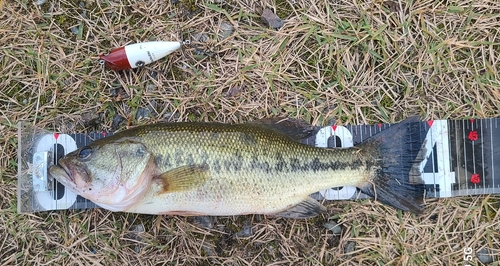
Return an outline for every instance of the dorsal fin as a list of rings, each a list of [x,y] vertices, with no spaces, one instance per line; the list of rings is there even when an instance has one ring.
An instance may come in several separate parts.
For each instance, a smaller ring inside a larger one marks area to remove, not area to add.
[[[251,124],[252,124],[268,128],[281,133],[289,137],[293,140],[299,142],[304,139],[312,135],[315,131],[313,127],[309,124],[304,121],[299,119],[278,117],[268,118],[260,119],[249,122]]]

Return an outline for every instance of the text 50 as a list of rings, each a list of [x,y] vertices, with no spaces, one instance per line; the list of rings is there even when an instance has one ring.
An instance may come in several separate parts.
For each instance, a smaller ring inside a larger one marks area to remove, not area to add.
[[[464,248],[463,251],[463,257],[464,261],[472,261],[472,255],[473,249],[469,247],[468,248]],[[470,264],[465,264],[465,266],[470,266]]]

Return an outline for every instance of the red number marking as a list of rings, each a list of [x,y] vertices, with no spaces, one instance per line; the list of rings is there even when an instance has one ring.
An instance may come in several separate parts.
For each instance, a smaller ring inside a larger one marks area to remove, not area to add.
[[[478,135],[477,131],[473,130],[475,131],[470,131],[468,137],[469,140],[474,141],[478,140]]]
[[[480,181],[480,177],[479,174],[475,173],[476,174],[472,174],[471,179],[470,178],[471,183],[477,184],[480,183],[481,179]]]

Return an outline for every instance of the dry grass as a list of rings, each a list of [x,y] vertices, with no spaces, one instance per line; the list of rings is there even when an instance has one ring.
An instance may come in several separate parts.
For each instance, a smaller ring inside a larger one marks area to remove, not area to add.
[[[498,117],[500,112],[500,3],[495,0],[465,1],[456,0],[442,1],[419,0],[407,1],[325,1],[221,1],[150,1],[51,1],[37,7],[32,0],[0,1],[0,265],[169,265],[173,264],[196,265],[272,265],[465,265],[463,249],[469,246],[476,252],[485,247],[500,253],[500,233],[499,195],[429,201],[426,214],[416,217],[373,202],[332,202],[325,216],[305,221],[297,221],[258,216],[217,218],[212,228],[204,228],[192,218],[147,216],[107,212],[102,210],[66,211],[18,215],[16,211],[16,122],[22,120],[29,121],[48,130],[65,131],[110,130],[115,116],[120,115],[126,119],[117,129],[160,120],[242,122],[265,116],[282,115],[304,119],[316,125],[326,124],[331,118],[342,124],[393,122],[413,114],[429,119]],[[119,73],[101,68],[97,62],[99,54],[128,43],[152,40],[180,40],[191,39],[191,46],[143,69]],[[286,22],[280,30],[267,29],[260,21],[260,11],[266,7],[274,9]],[[343,225],[342,235],[336,237],[322,227],[330,216],[336,219]],[[249,223],[254,233],[249,238],[239,238],[234,235]],[[227,38],[222,37],[223,23],[233,24],[234,32]],[[138,120],[136,114],[142,112],[147,108],[151,117]],[[345,246],[354,244],[356,249],[346,254]],[[144,232],[133,232],[137,225],[144,226]],[[474,255],[472,266],[481,264]]]

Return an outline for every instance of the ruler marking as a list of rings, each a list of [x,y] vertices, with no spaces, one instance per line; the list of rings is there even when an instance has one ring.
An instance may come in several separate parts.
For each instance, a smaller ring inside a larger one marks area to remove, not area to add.
[[[69,197],[66,196],[67,192],[68,194],[69,189],[65,188],[64,189],[60,191],[64,194],[64,202],[61,202],[61,204],[63,204],[66,206],[68,206],[69,202]],[[68,139],[64,138],[64,143],[62,143],[60,144],[64,147],[67,147],[68,145]],[[64,155],[65,155],[72,151],[65,150],[67,149],[65,148],[64,148]],[[56,184],[56,189],[57,193],[59,193],[59,189],[57,189],[57,185]],[[56,151],[60,149],[57,149],[57,145],[60,143],[57,143],[56,146]],[[57,200],[56,203],[57,205],[59,202],[59,200]],[[56,196],[56,198],[59,198],[59,196]],[[60,207],[61,206],[56,207],[59,209]],[[58,157],[57,157],[58,159],[60,158]]]
[[[51,199],[53,204],[55,203],[55,208],[58,209],[59,209],[58,203],[59,202],[54,200],[54,195],[57,200],[58,196],[57,182],[54,178],[52,186],[47,189],[53,190],[53,194]],[[58,161],[58,151],[57,147],[59,143],[59,139],[57,138],[56,138],[53,145],[52,145],[51,149],[53,149],[53,154],[54,158],[53,159],[54,163],[57,163]],[[53,132],[52,137],[54,137],[54,133]]]
[[[77,150],[79,147],[78,143],[80,143],[80,139],[81,140],[83,136],[79,134],[75,134],[74,137],[75,141],[77,144]],[[77,208],[76,203],[78,199],[78,195],[75,201],[72,205],[72,206],[69,207],[69,209],[75,209]],[[67,154],[71,151],[69,151],[65,149],[65,154]]]
[[[441,168],[443,173],[439,176],[444,179],[443,183],[446,188],[448,195],[452,197],[452,186],[456,181],[456,177],[454,172],[451,168],[451,162],[450,157],[446,158],[444,155],[444,151],[449,155],[451,151],[450,143],[448,138],[449,134],[449,129],[447,121],[439,120],[440,132],[439,136],[440,138],[440,148],[439,152],[441,156],[437,158],[441,158],[440,161]]]
[[[436,127],[438,125],[434,124],[429,128],[430,137],[430,141],[431,145],[430,144],[431,154],[430,152],[431,156],[430,161],[432,166],[433,174],[432,172],[434,186],[434,190],[437,191],[437,187],[436,185],[437,183],[436,178],[435,161],[435,157],[436,155],[434,151],[434,147],[436,144],[436,152],[437,150],[437,143],[438,142],[434,141],[434,130],[432,126]],[[439,189],[444,192],[445,188],[443,187]]]
[[[79,143],[83,143],[82,147],[87,145],[87,139],[90,138],[91,138],[91,133],[86,135],[88,136],[86,137],[82,135],[78,135],[78,141]],[[77,196],[77,199],[73,205],[73,208],[79,208],[77,207],[83,203],[81,203],[79,202],[79,198]],[[85,204],[84,202],[83,205],[86,209],[88,207],[85,200]]]
[[[456,140],[452,140],[450,135],[455,134],[454,132],[456,132],[456,127],[454,127],[454,121],[447,121],[448,126],[449,130],[447,138],[448,141],[450,146],[449,150],[450,170],[455,172],[455,183],[450,188],[452,192],[455,190],[457,185],[458,185],[458,187],[460,182],[457,182],[457,176],[459,176],[459,171],[457,167],[453,167],[454,158],[456,158],[452,152],[452,147],[454,147],[456,152],[456,142],[454,143],[452,142]]]
[[[483,181],[483,193],[487,192],[486,191],[486,178],[485,169],[484,156],[485,158],[484,151],[484,146],[483,144],[485,143],[484,138],[483,120],[482,118],[479,122],[481,130],[481,143],[482,141],[481,148],[481,152],[482,170],[482,177],[481,177]]]
[[[78,144],[78,140],[83,137],[81,135],[77,135],[75,134],[73,138],[74,138],[77,148],[77,149],[79,148]],[[71,206],[68,206],[68,201],[64,204],[69,207],[67,208],[69,209],[76,209],[75,203],[76,203],[76,199],[75,201]],[[71,152],[71,151],[68,150],[66,144],[64,144],[65,149],[64,150],[65,155]],[[68,189],[67,188],[63,191],[66,193],[67,193]],[[78,197],[79,196],[75,197],[78,198]]]
[[[54,207],[55,209],[59,209],[58,202],[59,201],[54,200],[54,196],[57,200],[58,197],[57,180],[54,179],[50,187],[49,185],[48,188],[51,191],[50,196],[50,200],[52,201],[50,205]],[[58,163],[58,151],[57,147],[59,143],[59,139],[57,137],[54,142],[51,146],[50,148],[53,155],[52,159],[54,163]],[[54,138],[54,133],[52,133],[52,138]]]
[[[360,142],[361,144],[364,140],[363,137],[364,135],[363,130],[360,125],[356,126],[359,127],[358,133],[359,131],[360,135]]]
[[[60,139],[58,138],[56,138],[55,144],[53,147],[55,150],[55,158],[57,158],[57,163],[59,159],[58,149],[58,145],[60,144],[64,146],[67,144],[65,143],[60,143]],[[54,188],[55,194],[55,199],[59,199],[59,194],[58,183],[55,179],[54,181],[53,188]],[[56,209],[60,209],[59,202],[60,204],[60,200],[54,200],[55,202]],[[63,197],[65,198],[65,201],[64,203],[67,207],[67,197]],[[64,151],[65,155],[67,154],[66,148]],[[65,190],[64,188],[63,193],[66,193],[66,189]]]
[[[89,207],[91,201],[87,199],[86,198],[83,202],[83,204],[85,207]],[[88,143],[92,141],[88,138],[83,138],[83,142],[85,146],[89,145],[90,144]],[[81,202],[80,204],[82,204]]]
[[[338,131],[336,130],[334,131],[333,132],[333,144],[335,148],[340,148],[337,145],[337,137]],[[340,197],[340,187],[336,189],[336,193],[338,198]],[[343,138],[344,134],[342,134],[342,139],[340,135],[339,138],[341,138],[340,145],[340,147],[343,147],[344,143],[342,143]],[[331,127],[330,127],[331,128],[330,130],[334,129]],[[327,142],[328,144],[328,141]]]
[[[75,139],[77,142],[78,143],[82,143],[82,139],[85,139],[85,137],[79,134],[77,135],[75,135]],[[71,208],[74,209],[78,208],[78,197],[77,195],[77,200],[75,202],[72,206]],[[91,134],[87,135],[90,136],[90,135]],[[78,148],[80,148],[79,146]]]
[[[465,120],[462,120],[462,127],[463,147],[463,152],[464,166],[465,174],[464,172],[465,180],[465,190],[467,194],[468,192],[468,175],[467,177],[468,172],[467,168],[466,151],[466,143],[465,130],[466,126],[465,124]]]
[[[80,143],[80,141],[83,137],[83,136],[79,134],[75,134],[74,137],[75,141],[77,144],[77,150],[79,147],[78,143]],[[76,204],[78,197],[77,195],[75,202],[71,205],[73,206],[68,207],[68,209],[75,209],[77,208]],[[69,151],[65,149],[65,154],[67,154],[71,151]]]
[[[450,144],[448,140],[449,131],[448,122],[441,120],[439,120],[438,126],[439,124],[440,134],[436,137],[440,137],[439,150],[437,146],[435,150],[443,155],[438,157],[438,172],[442,170],[442,174],[440,174],[440,178],[444,180],[442,182],[445,187],[448,195],[451,196],[453,180],[449,178],[451,170],[451,166],[450,157],[446,158],[443,153],[446,150],[449,155],[450,151]]]
[[[62,145],[64,148],[64,154],[62,155],[66,155],[68,152],[66,148],[67,143],[63,143],[59,142],[59,138],[57,138],[54,145],[54,155],[57,160],[53,160],[56,162],[54,163],[58,163],[59,159],[58,149],[58,145]],[[58,199],[59,197],[59,190],[57,184],[59,182],[54,179],[54,184],[55,198]],[[63,206],[59,206],[60,200],[53,200],[54,204],[55,202],[56,209],[59,209]],[[68,197],[64,197],[66,198],[64,204],[65,206],[69,206],[66,204],[68,203],[67,198]],[[63,193],[66,193],[67,189],[66,187],[63,191]]]
[[[473,175],[477,174],[476,165],[475,151],[475,147],[474,142],[476,142],[472,139],[469,139],[470,142],[471,140],[472,154],[472,166],[473,170],[472,175]],[[471,124],[470,126],[469,133],[473,131],[474,131],[474,120],[471,120]],[[472,187],[475,189],[477,189],[477,183],[474,182],[473,183],[471,179]]]
[[[455,139],[456,165],[457,175],[458,187],[458,191],[461,191],[462,187],[461,185],[460,174],[461,166],[460,168],[461,163],[459,160],[460,156],[459,155],[460,151],[459,136],[458,132],[460,128],[458,125],[459,123],[459,121],[451,121],[454,123]]]
[[[61,192],[65,195],[63,195],[64,201],[57,200],[56,203],[57,204],[67,206],[69,206],[70,200],[68,196],[67,196],[69,192],[69,189],[65,188],[62,190],[57,189],[57,183],[56,185],[56,189],[57,193]],[[60,138],[58,138],[58,142],[56,144],[56,151],[58,151],[57,145],[61,144],[64,148],[63,152],[65,153],[63,154],[60,155],[63,156],[71,152],[66,147],[70,146],[68,145],[69,139],[65,138],[62,140],[60,140],[64,142],[59,142]],[[57,209],[63,208],[63,206],[57,206]],[[57,156],[58,160],[60,159],[59,156]],[[59,196],[56,196],[56,198],[59,198]]]
[[[329,126],[330,136],[325,136],[326,139],[325,140],[326,145],[328,148],[328,140],[331,136],[333,139],[333,144],[334,148],[337,148],[336,138],[337,136],[337,130],[334,130],[333,126]],[[334,190],[337,195],[338,198],[340,192],[338,188]]]
[[[88,144],[88,139],[91,138],[91,135],[89,135],[88,138],[84,138],[83,136],[79,139],[81,144],[82,142],[83,144],[83,146],[87,146]],[[88,207],[87,201],[86,199],[83,203],[84,206],[87,207]],[[76,203],[79,204],[83,204],[81,203]],[[75,208],[77,207],[76,205]]]
[[[372,128],[370,125],[368,128],[368,132],[369,136],[370,136],[374,135],[372,133]]]
[[[495,188],[495,175],[494,164],[495,166],[494,158],[493,153],[494,155],[493,144],[493,127],[492,122],[493,122],[490,118],[490,125],[491,123],[490,130],[490,139],[491,163],[492,167],[491,171],[492,181],[492,187]],[[495,119],[495,121],[496,123],[498,119]]]
[[[330,126],[330,130],[333,134],[330,135],[333,137],[333,142],[334,148],[337,148],[336,140],[337,136],[337,130],[333,130],[332,126],[331,128]],[[327,145],[328,144],[328,140],[329,136],[326,141]]]

